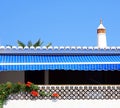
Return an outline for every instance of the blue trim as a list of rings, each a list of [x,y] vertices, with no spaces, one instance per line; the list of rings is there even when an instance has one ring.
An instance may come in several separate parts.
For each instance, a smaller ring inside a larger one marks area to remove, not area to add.
[[[97,71],[103,70],[107,70],[105,71],[110,70],[120,70],[120,64],[87,64],[75,65],[71,64],[73,65],[12,65],[14,66],[8,65],[0,66],[0,70],[3,71],[10,71],[14,70],[18,71],[29,70],[88,70],[92,71],[99,70]]]

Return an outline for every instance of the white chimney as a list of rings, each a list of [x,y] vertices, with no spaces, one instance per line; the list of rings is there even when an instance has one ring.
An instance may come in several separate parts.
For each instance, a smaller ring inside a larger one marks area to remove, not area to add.
[[[100,24],[98,28],[97,29],[98,44],[98,48],[106,48],[107,46],[106,34],[106,30],[102,23],[102,20],[100,20]]]

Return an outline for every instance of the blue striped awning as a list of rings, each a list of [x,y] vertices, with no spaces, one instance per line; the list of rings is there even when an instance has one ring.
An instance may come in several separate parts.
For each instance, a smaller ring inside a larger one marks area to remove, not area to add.
[[[0,55],[0,71],[9,71],[16,70],[20,71],[27,70],[56,70],[56,69],[60,70],[64,69],[65,70],[120,70],[120,55]]]

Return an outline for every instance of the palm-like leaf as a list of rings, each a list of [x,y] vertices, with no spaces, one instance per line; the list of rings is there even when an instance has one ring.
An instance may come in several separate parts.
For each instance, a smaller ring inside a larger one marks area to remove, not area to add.
[[[29,48],[33,45],[31,41],[30,42],[29,40],[27,45]]]
[[[25,46],[26,45],[22,42],[18,40],[17,41],[18,46],[20,46],[24,48]]]
[[[43,40],[42,42],[39,38],[38,41],[33,45],[36,49],[37,46],[42,46],[43,42]]]
[[[48,43],[46,47],[48,48],[49,47],[53,44],[52,43]]]
[[[28,41],[27,45],[30,49],[31,46],[34,46],[36,48],[38,46],[42,46],[43,44],[43,40],[42,42],[39,38],[38,41],[34,44],[33,45],[31,41]],[[19,46],[20,46],[24,48],[26,45],[22,42],[19,40],[17,40],[18,47]],[[48,43],[46,46],[47,48],[51,46],[52,44],[53,43]],[[10,46],[10,45],[9,44],[9,46]]]

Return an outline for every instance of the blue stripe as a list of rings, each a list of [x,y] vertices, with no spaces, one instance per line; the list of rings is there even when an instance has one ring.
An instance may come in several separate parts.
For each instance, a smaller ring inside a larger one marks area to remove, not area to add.
[[[14,56],[10,55],[12,56],[2,55],[0,57],[0,62],[3,63],[15,63],[19,62],[21,63],[28,62],[26,63],[33,62],[37,62],[35,63],[40,62],[120,62],[120,56]]]
[[[117,63],[117,67],[115,66],[113,65],[115,64],[108,64],[106,67],[106,64],[87,64],[77,65],[73,65],[69,64],[71,65],[14,65],[12,66],[8,65],[0,66],[0,70],[2,71],[17,70],[22,70],[20,71],[25,70],[53,70],[57,69],[62,70],[60,69],[69,70],[92,70],[90,71],[94,70],[92,71],[97,70],[120,70],[120,64],[118,65]]]

